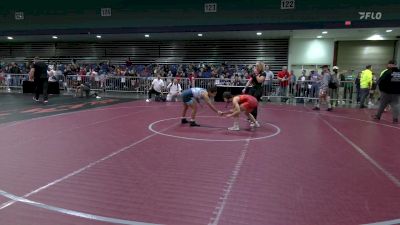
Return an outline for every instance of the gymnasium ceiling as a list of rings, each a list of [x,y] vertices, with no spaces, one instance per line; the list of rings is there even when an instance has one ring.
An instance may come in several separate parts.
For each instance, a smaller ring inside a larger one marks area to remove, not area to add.
[[[369,28],[347,29],[333,29],[323,30],[319,29],[307,30],[279,30],[241,31],[206,32],[202,32],[200,37],[198,32],[163,33],[148,33],[149,37],[145,38],[145,33],[119,34],[98,34],[89,33],[83,34],[66,35],[54,34],[58,37],[54,40],[53,35],[14,36],[12,40],[7,39],[7,36],[0,36],[0,42],[4,43],[21,42],[77,42],[86,41],[90,42],[105,41],[148,41],[177,40],[249,40],[287,38],[317,38],[319,35],[321,39],[348,40],[366,40],[370,39],[387,40],[395,40],[400,38],[400,27],[388,27],[386,28]],[[327,31],[327,33],[323,35],[322,31]],[[261,35],[257,35],[258,31],[262,33]],[[389,30],[393,30],[390,32],[386,32]],[[102,38],[97,38],[98,35]]]

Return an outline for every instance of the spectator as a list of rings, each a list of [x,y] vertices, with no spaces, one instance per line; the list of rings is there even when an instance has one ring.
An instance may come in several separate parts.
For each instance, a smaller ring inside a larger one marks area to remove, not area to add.
[[[306,74],[306,70],[303,69],[302,71],[302,75],[298,78],[297,87],[297,96],[295,97],[300,97],[297,102],[300,103],[304,103],[304,97],[308,96],[308,89],[306,80],[307,80]]]
[[[369,92],[369,100],[368,104],[369,106],[373,106],[375,101],[375,97],[377,85],[377,79],[375,75],[373,73],[373,77],[372,84],[371,88]]]
[[[17,65],[17,64],[13,62],[12,64],[11,62],[11,67],[9,71],[10,71],[11,74],[19,74],[21,73],[20,69]]]
[[[126,67],[129,68],[131,67],[133,63],[132,62],[129,57],[128,57],[125,63]]]
[[[372,77],[371,65],[368,65],[364,71],[363,70],[360,76],[360,108],[365,108],[365,103],[369,94],[369,92],[372,86]]]
[[[318,73],[316,70],[311,70],[310,73],[310,79],[311,83],[310,92],[310,97],[313,98],[318,98],[319,96],[319,91],[320,83],[322,78]]]
[[[270,99],[271,94],[272,96],[272,91],[274,75],[272,71],[271,71],[269,66],[267,64],[265,67],[265,73],[266,75],[265,80],[267,100],[268,102],[272,101]]]
[[[393,123],[398,124],[399,109],[400,105],[399,106],[400,98],[400,71],[397,66],[395,61],[391,60],[388,64],[388,70],[384,71],[378,82],[379,89],[381,92],[381,97],[379,107],[377,113],[373,119],[380,120],[382,114],[387,106],[391,105],[392,109]]]
[[[167,87],[167,88],[169,91],[169,92],[166,98],[167,101],[171,101],[175,100],[176,101],[178,100],[178,96],[180,96],[182,90],[181,86],[176,78],[175,78],[172,83],[170,83]]]
[[[278,72],[277,78],[279,82],[279,94],[277,94],[281,97],[281,101],[284,102],[286,102],[288,98],[287,99],[288,92],[287,94],[288,88],[290,77],[290,75],[288,71],[286,66],[283,66],[282,69],[282,71]]]
[[[48,96],[47,92],[48,88],[48,84],[47,65],[43,62],[41,61],[39,57],[35,57],[34,59],[34,63],[29,73],[30,79],[34,79],[35,89],[35,95],[33,98],[34,101],[39,101],[39,97],[41,92],[43,92],[43,101],[44,103],[48,103]]]
[[[101,97],[97,95],[97,93],[90,94],[91,90],[91,86],[90,82],[87,82],[81,83],[79,81],[76,87],[76,92],[75,97],[79,97],[82,98],[84,93],[85,93],[86,98],[92,97],[92,96],[97,98],[95,99],[101,99]]]
[[[331,75],[331,79],[329,83],[329,92],[331,99],[333,99],[331,103],[333,107],[337,106],[338,102],[338,97],[339,79],[339,72],[338,74],[339,67],[335,66],[334,65],[333,70],[332,68],[333,72]]]
[[[360,102],[361,93],[360,86],[360,80],[361,72],[359,72],[356,77],[354,83],[355,81],[356,93],[356,99],[358,105]]]
[[[338,99],[338,103],[343,105],[344,104],[345,104],[344,98],[345,92],[345,84],[346,78],[345,73],[347,73],[347,71],[343,71],[340,73],[339,74],[338,78],[339,82]],[[338,66],[337,69],[339,70]]]
[[[234,86],[241,86],[242,84],[242,82],[238,74],[235,74],[234,76],[231,84]]]
[[[172,77],[173,79],[173,75],[170,69],[167,74],[167,82],[169,83],[173,82]]]
[[[329,71],[329,67],[326,65],[325,65],[321,68],[323,68],[322,75],[322,79],[320,83],[319,92],[319,100],[313,110],[320,110],[320,104],[324,102],[326,102],[328,106],[327,112],[328,111],[332,111],[332,108],[330,100],[330,96],[328,92],[329,90],[329,82],[330,82],[332,78],[330,73]]]
[[[162,90],[164,86],[164,84],[163,80],[162,80],[160,75],[158,74],[156,78],[153,80],[148,93],[148,99],[146,99],[146,102],[150,102],[152,94],[156,94],[156,96],[160,96],[162,94]]]
[[[353,87],[355,80],[356,76],[354,70],[351,70],[351,71],[345,74],[344,75],[344,93],[343,98],[347,100],[345,101],[349,100],[350,103],[352,103],[353,93]]]
[[[189,88],[194,88],[195,86],[195,72],[193,72],[189,74]]]
[[[297,78],[293,70],[291,70],[290,75],[289,93],[293,96],[294,95],[296,86]]]

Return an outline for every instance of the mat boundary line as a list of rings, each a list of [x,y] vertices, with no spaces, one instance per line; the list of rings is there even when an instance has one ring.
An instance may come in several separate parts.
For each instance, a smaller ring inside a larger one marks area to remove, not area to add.
[[[41,191],[57,184],[84,171],[90,168],[119,154],[129,149],[134,146],[143,142],[157,135],[157,133],[153,133],[131,144],[121,148],[118,150],[102,158],[90,163],[85,166],[66,175],[49,183],[30,192],[24,195],[23,194],[23,198],[26,198]],[[10,206],[16,202],[14,201],[9,201],[0,205],[0,210],[2,210]],[[164,129],[166,130],[176,125],[177,124],[174,124]]]
[[[400,180],[388,171],[370,156],[360,147],[357,145],[342,133],[326,120],[322,118],[320,118],[324,123],[343,139],[351,146],[366,160],[376,168],[398,188],[400,188]]]
[[[134,221],[114,218],[96,215],[62,208],[45,204],[38,202],[30,200],[11,194],[0,189],[0,195],[5,197],[11,199],[16,202],[19,202],[30,205],[40,208],[59,213],[73,216],[87,219],[92,220],[112,223],[116,224],[133,225],[158,225],[160,224],[156,224]]]

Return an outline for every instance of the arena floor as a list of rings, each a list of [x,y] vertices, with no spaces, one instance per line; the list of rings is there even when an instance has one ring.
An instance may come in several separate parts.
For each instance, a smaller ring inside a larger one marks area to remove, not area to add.
[[[400,224],[400,126],[391,124],[391,115],[386,113],[380,122],[371,121],[372,110],[346,109],[336,109],[332,112],[323,111],[313,112],[310,107],[272,104],[262,105],[259,109],[259,120],[263,126],[253,131],[249,129],[244,118],[241,122],[242,131],[229,131],[225,129],[233,124],[231,119],[218,117],[206,106],[200,109],[197,122],[203,126],[194,128],[180,124],[181,104],[122,100],[117,98],[89,99],[75,99],[65,96],[51,98],[48,105],[33,103],[30,95],[0,95],[0,224],[80,225],[121,224],[143,225],[156,224],[190,225],[311,225]],[[217,107],[225,110],[225,103],[216,103]]]

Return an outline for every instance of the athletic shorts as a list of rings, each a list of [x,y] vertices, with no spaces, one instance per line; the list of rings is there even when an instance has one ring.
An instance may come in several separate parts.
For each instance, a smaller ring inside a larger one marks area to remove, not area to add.
[[[182,99],[182,101],[184,104],[191,105],[193,104],[193,94],[191,90],[192,89],[186,89],[188,90],[183,91],[181,95]]]

